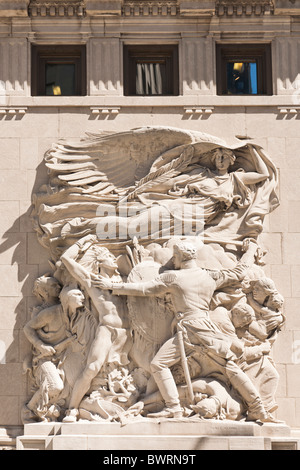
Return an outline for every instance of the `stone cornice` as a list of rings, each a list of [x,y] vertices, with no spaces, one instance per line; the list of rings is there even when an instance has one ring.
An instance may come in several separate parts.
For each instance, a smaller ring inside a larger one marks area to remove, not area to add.
[[[122,11],[123,16],[175,16],[179,13],[179,8],[177,0],[158,1],[158,0],[141,1],[133,0],[124,0]]]
[[[35,18],[35,17],[58,18],[66,17],[71,18],[98,17],[113,16],[111,17],[146,16],[173,16],[202,17],[231,17],[229,18],[264,16],[269,15],[296,16],[300,16],[300,0],[0,0],[0,18],[27,17]]]
[[[269,15],[274,13],[274,4],[273,0],[216,0],[216,15],[220,17],[226,16],[229,17],[254,16],[258,16]]]
[[[28,8],[28,12],[29,16],[34,17],[65,17],[63,16],[72,17],[84,17],[86,13],[85,2],[81,0],[66,1],[40,0],[31,0]]]

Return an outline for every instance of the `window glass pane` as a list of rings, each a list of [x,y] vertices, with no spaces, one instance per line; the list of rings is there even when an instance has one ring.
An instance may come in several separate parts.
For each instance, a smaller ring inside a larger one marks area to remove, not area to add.
[[[68,96],[75,95],[75,64],[46,63],[46,95],[61,95]]]
[[[258,93],[257,78],[257,63],[253,61],[254,62],[238,61],[231,61],[227,63],[227,90],[228,94],[249,94],[253,95]]]
[[[136,95],[161,95],[166,87],[165,84],[165,66],[164,62],[160,62],[150,61],[145,62],[139,61],[136,65]]]

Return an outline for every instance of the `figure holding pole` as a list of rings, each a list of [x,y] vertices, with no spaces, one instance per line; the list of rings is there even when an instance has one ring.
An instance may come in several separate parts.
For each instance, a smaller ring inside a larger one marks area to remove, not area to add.
[[[243,245],[246,251],[234,269],[219,271],[219,276],[212,277],[209,272],[198,267],[196,260],[197,250],[193,244],[186,242],[180,242],[173,247],[174,252],[173,259],[175,270],[166,272],[162,274],[152,281],[141,283],[115,284],[109,280],[99,278],[93,282],[99,288],[112,290],[113,295],[156,296],[166,293],[170,293],[175,310],[178,330],[183,332],[185,351],[187,357],[193,354],[199,348],[221,366],[225,375],[247,404],[249,420],[274,421],[273,417],[266,412],[259,395],[251,381],[233,360],[234,355],[231,349],[231,343],[213,322],[209,319],[209,308],[211,299],[215,290],[230,282],[243,280],[253,262],[258,247],[255,242],[251,241]],[[152,414],[152,417],[172,417],[177,418],[183,416],[177,388],[170,368],[182,360],[182,350],[181,335],[177,332],[174,336],[164,343],[151,362],[151,369],[153,377],[164,400],[166,407],[159,413]]]

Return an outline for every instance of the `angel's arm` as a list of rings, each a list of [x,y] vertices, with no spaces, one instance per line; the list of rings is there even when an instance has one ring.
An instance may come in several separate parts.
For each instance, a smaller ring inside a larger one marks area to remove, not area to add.
[[[179,175],[174,177],[170,178],[166,181],[155,184],[146,191],[149,192],[166,192],[174,188],[174,186],[183,182],[187,182],[187,176],[185,175]]]
[[[239,173],[239,179],[246,185],[256,184],[265,180],[269,177],[269,174],[268,169],[262,158],[260,158],[255,149],[250,148],[251,153],[255,161],[256,171],[248,172],[243,172]]]

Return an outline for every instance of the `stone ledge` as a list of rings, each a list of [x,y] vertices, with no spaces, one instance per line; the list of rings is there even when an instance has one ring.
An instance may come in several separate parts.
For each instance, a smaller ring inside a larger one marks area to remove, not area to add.
[[[290,428],[284,424],[278,424],[266,423],[262,425],[251,422],[241,422],[193,419],[179,420],[170,419],[156,420],[150,420],[139,418],[123,426],[119,423],[111,422],[96,422],[80,421],[76,423],[33,423],[24,425],[24,435],[17,438],[17,450],[39,450],[43,449],[54,450],[176,450],[209,450],[213,449],[224,450],[243,449],[252,450],[299,449],[300,438],[292,437]]]
[[[291,436],[290,428],[284,424],[278,424],[266,423],[262,425],[252,422],[236,422],[228,420],[221,421],[217,420],[202,420],[198,418],[179,420],[171,419],[151,420],[143,418],[138,418],[125,425],[113,422],[90,422],[82,420],[76,423],[33,423],[24,425],[24,435],[17,438],[17,450],[39,450],[43,449],[54,450],[165,450],[207,450],[211,449],[228,450],[238,449],[259,450],[271,450],[274,442],[274,447],[282,449],[299,448],[300,439]]]
[[[24,109],[34,107],[87,107],[91,109],[115,109],[119,110],[123,107],[181,107],[188,110],[205,110],[209,108],[213,110],[214,107],[273,107],[278,108],[278,114],[280,110],[298,109],[300,106],[295,104],[295,97],[292,95],[282,95],[243,97],[233,97],[214,95],[183,95],[171,97],[166,96],[158,97],[132,97],[120,95],[108,96],[99,95],[77,96],[72,97],[56,96],[47,97],[39,96],[5,96],[0,106],[1,109]]]

